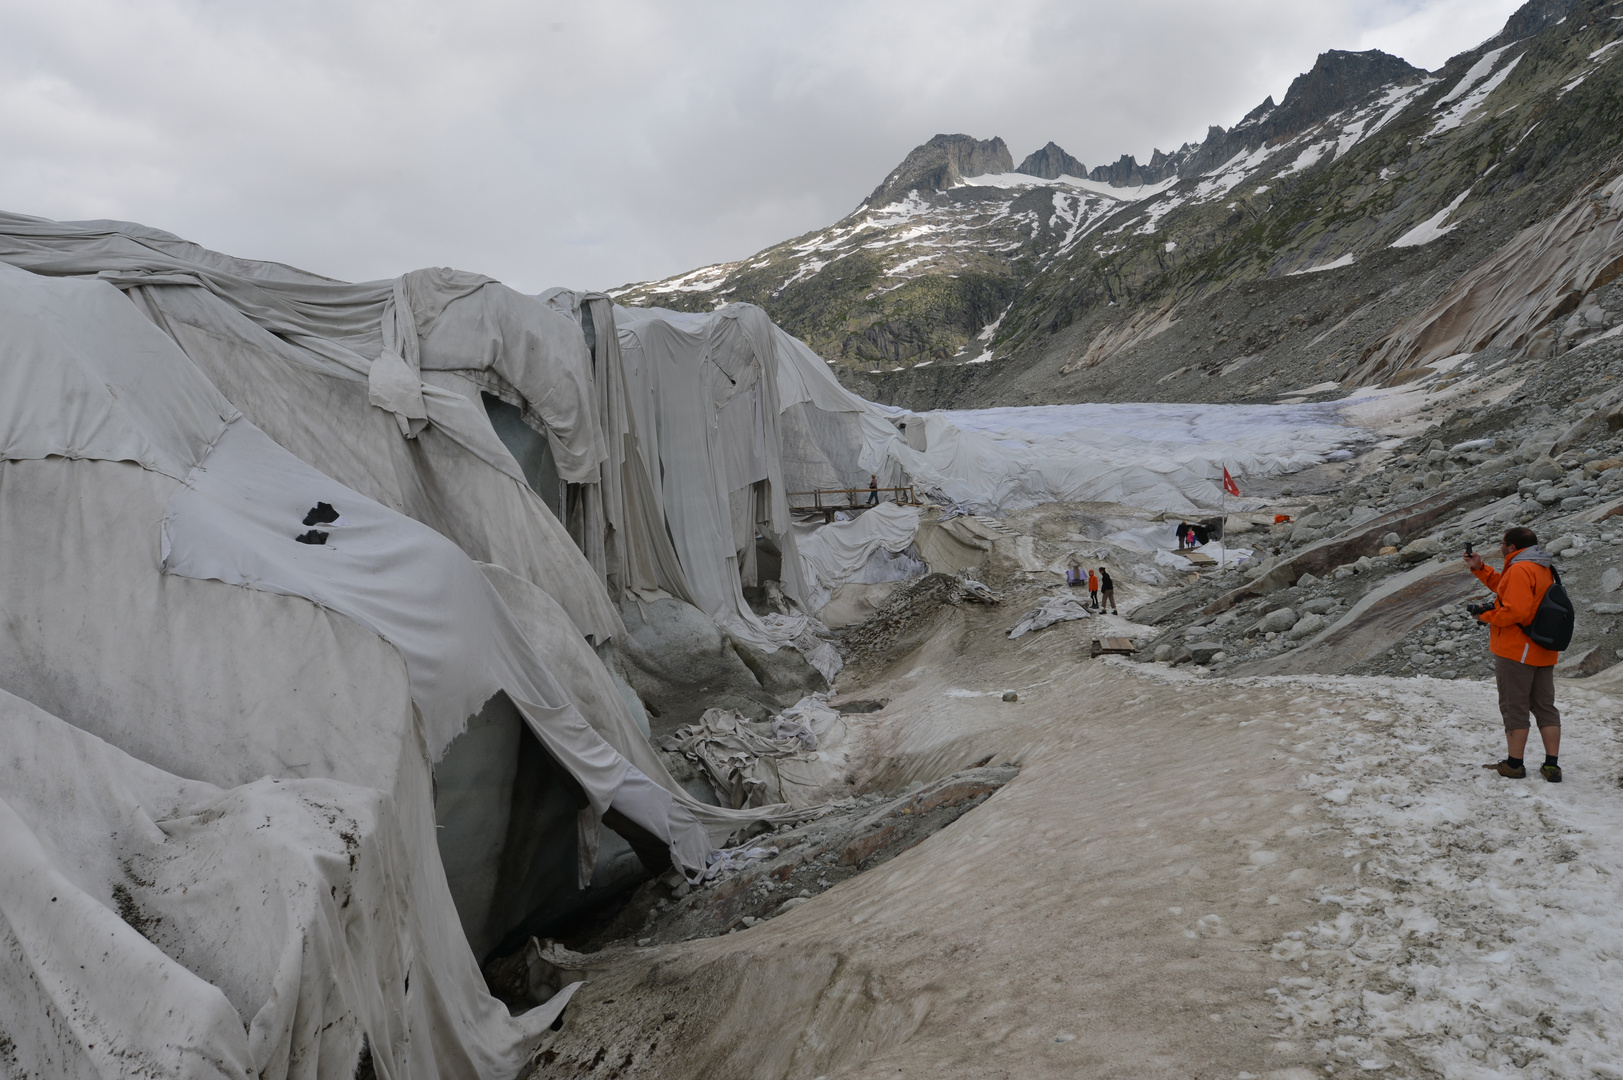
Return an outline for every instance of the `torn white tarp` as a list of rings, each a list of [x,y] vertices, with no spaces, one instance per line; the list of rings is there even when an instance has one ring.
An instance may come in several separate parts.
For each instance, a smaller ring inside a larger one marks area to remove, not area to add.
[[[1031,631],[1040,630],[1059,622],[1086,619],[1092,614],[1080,598],[1066,593],[1056,593],[1047,597],[1033,609],[1025,614],[1007,633],[1008,638],[1018,638]]]

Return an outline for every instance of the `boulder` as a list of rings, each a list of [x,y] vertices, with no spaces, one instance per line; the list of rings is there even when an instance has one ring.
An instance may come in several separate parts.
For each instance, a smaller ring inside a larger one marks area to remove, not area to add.
[[[1555,670],[1557,675],[1567,678],[1586,678],[1599,673],[1616,662],[1615,650],[1599,645],[1586,650],[1567,654],[1558,664]]]
[[[1432,489],[1441,485],[1443,481],[1442,474],[1434,470],[1425,473],[1420,480],[1420,486],[1425,489]]]
[[[1158,662],[1163,662],[1169,660],[1173,653],[1173,645],[1164,643],[1157,646],[1154,652],[1154,660]]]
[[[1311,573],[1303,573],[1297,580],[1296,585],[1299,587],[1309,587],[1320,583],[1321,579]]]
[[[1302,604],[1299,609],[1303,614],[1327,615],[1337,604],[1335,597],[1320,597]]]
[[[1527,473],[1528,478],[1538,481],[1548,480],[1553,481],[1562,477],[1563,471],[1555,461],[1547,456],[1543,456],[1533,462]]]
[[[1263,616],[1257,625],[1258,630],[1263,633],[1278,632],[1283,632],[1290,629],[1298,621],[1298,616],[1295,610],[1289,607],[1282,607]]]
[[[1607,593],[1614,592],[1623,586],[1623,571],[1616,567],[1610,567],[1603,572],[1600,581],[1600,588],[1602,592]]]
[[[1530,336],[1526,342],[1525,354],[1528,359],[1543,360],[1552,358],[1556,354],[1558,346],[1558,329],[1554,326],[1546,326]]]
[[[1322,534],[1322,529],[1309,525],[1305,520],[1295,524],[1290,533],[1288,539],[1293,543],[1305,543],[1319,538]]]
[[[1387,547],[1396,548],[1402,544],[1402,540],[1398,533],[1394,532],[1389,532],[1382,538],[1382,546]]]
[[[1553,555],[1558,555],[1578,546],[1575,537],[1570,534],[1565,534],[1543,545],[1546,551]]]
[[[1405,562],[1414,563],[1422,562],[1435,555],[1441,550],[1441,546],[1437,540],[1428,537],[1419,539],[1410,543],[1401,549],[1400,556]]]
[[[1319,632],[1327,625],[1327,620],[1320,614],[1307,614],[1298,620],[1285,634],[1286,638],[1290,640],[1301,640]]]
[[[1196,664],[1205,665],[1210,664],[1216,656],[1222,653],[1223,649],[1222,645],[1215,641],[1202,641],[1189,644],[1188,649],[1191,657]]]

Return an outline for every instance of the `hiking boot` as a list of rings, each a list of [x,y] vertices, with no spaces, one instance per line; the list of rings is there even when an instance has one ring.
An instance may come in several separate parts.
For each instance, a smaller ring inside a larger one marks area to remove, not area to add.
[[[1547,782],[1556,783],[1562,782],[1562,773],[1560,767],[1556,765],[1544,764],[1539,770]]]
[[[1527,774],[1524,766],[1512,766],[1506,759],[1496,763],[1483,765],[1482,768],[1493,770],[1503,777],[1518,779],[1525,778]]]

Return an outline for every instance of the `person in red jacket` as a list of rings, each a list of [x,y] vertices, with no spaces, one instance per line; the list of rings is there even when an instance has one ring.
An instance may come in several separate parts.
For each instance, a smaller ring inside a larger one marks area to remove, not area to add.
[[[1099,580],[1097,575],[1094,571],[1090,569],[1087,576],[1087,581],[1090,597],[1090,608],[1098,609],[1099,604],[1099,599],[1098,595],[1099,585]]]
[[[1494,656],[1499,705],[1507,737],[1507,759],[1485,767],[1511,778],[1526,777],[1523,756],[1530,728],[1529,712],[1536,718],[1547,758],[1540,771],[1548,782],[1561,782],[1559,765],[1560,715],[1555,704],[1553,669],[1559,654],[1534,643],[1521,628],[1530,623],[1553,580],[1552,557],[1539,546],[1536,535],[1524,526],[1506,530],[1501,548],[1505,567],[1501,573],[1487,566],[1481,556],[1473,553],[1463,558],[1473,574],[1498,596],[1496,604],[1477,617],[1490,627],[1490,650]]]

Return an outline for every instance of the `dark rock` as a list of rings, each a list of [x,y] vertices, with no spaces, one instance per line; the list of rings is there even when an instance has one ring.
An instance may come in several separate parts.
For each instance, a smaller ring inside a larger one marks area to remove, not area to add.
[[[1209,640],[1191,643],[1188,648],[1191,657],[1196,664],[1203,665],[1210,664],[1216,655],[1223,651],[1223,645],[1219,642]]]
[[[968,177],[1014,171],[1012,157],[1001,137],[982,142],[964,134],[939,134],[909,153],[902,163],[868,197],[866,204],[873,207],[883,206],[904,198],[915,189],[925,196],[944,191]]]
[[[1014,171],[1024,174],[1045,179],[1055,179],[1063,175],[1081,178],[1087,176],[1086,166],[1051,141],[1041,149],[1029,155]]]

